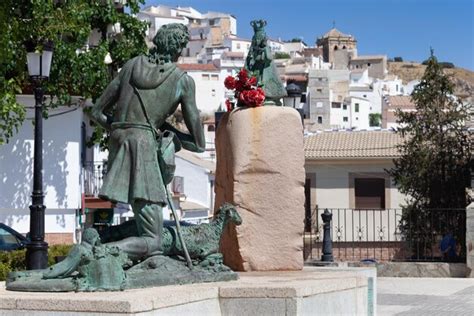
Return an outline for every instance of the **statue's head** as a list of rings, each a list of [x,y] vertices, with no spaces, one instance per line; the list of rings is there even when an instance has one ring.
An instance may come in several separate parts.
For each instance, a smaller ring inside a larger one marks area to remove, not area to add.
[[[157,32],[153,40],[155,47],[152,49],[153,53],[159,55],[161,60],[163,60],[166,62],[176,62],[180,54],[183,49],[187,44],[189,39],[189,35],[187,27],[185,25],[177,23],[173,23],[171,24],[163,25]]]
[[[242,219],[238,212],[236,208],[233,204],[226,202],[219,209],[219,214],[223,214],[224,217],[227,222],[231,222],[238,226],[242,224]]]
[[[264,28],[267,24],[268,23],[264,20],[254,20],[250,23],[253,28],[255,33],[260,32],[264,32]]]

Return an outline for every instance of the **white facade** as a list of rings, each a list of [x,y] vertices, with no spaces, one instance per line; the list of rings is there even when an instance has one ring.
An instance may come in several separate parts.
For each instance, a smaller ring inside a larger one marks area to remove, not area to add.
[[[355,194],[349,188],[349,180],[351,175],[355,177],[373,177],[377,178],[383,176],[387,177],[385,170],[394,167],[390,159],[371,160],[369,159],[342,159],[340,160],[313,162],[307,161],[305,166],[306,174],[314,174],[315,183],[314,201],[310,201],[312,205],[318,205],[319,208],[351,208],[351,194]],[[396,186],[390,180],[390,185],[386,190],[386,201],[385,208],[399,208],[404,204],[406,196],[399,192]]]
[[[196,88],[196,103],[198,108],[202,114],[207,114],[212,115],[224,104],[225,100],[224,96],[225,90],[224,86],[225,74],[220,71],[190,70],[186,70],[187,74],[194,79]]]
[[[234,37],[227,37],[224,39],[223,46],[224,46],[229,48],[231,52],[239,52],[244,54],[244,56],[247,56],[251,43],[251,41],[247,39],[240,38]]]
[[[206,218],[212,216],[214,205],[214,178],[215,164],[209,161],[205,161],[193,153],[184,150],[176,154],[176,166],[175,177],[182,177],[182,187],[184,196],[180,200],[180,205],[184,215],[184,219],[192,221],[194,211],[206,210]],[[201,211],[197,215],[200,221],[206,221]],[[189,205],[187,211],[182,208],[186,208],[186,204]]]
[[[63,233],[75,235],[76,225],[76,211],[81,208],[81,194],[82,190],[81,181],[81,126],[84,116],[82,108],[76,107],[60,107],[49,112],[49,118],[43,121],[43,187],[45,194],[44,203],[46,207],[45,228],[45,233]],[[0,221],[10,226],[21,233],[26,234],[29,230],[29,208],[31,201],[33,174],[34,128],[32,122],[34,115],[33,109],[34,101],[33,96],[22,95],[17,97],[18,102],[28,107],[27,118],[17,133],[11,138],[9,143],[0,147]]]

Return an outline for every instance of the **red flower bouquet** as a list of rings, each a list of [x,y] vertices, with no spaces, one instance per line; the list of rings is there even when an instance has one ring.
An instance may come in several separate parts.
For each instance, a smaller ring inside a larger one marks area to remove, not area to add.
[[[254,76],[249,77],[247,70],[244,68],[239,71],[236,77],[230,76],[227,77],[224,82],[225,87],[230,90],[235,90],[234,96],[237,101],[237,105],[241,107],[255,107],[262,106],[264,102],[265,98],[265,93],[263,89],[257,85],[257,78]],[[227,98],[226,103],[227,111],[231,111],[233,109],[233,105],[231,101]]]

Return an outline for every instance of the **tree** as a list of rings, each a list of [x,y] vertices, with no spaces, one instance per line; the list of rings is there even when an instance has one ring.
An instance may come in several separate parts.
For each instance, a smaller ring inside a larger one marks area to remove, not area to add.
[[[379,113],[370,113],[369,116],[369,126],[372,127],[380,127],[381,125],[381,121],[382,115]]]
[[[275,58],[273,59],[289,59],[291,57],[288,53],[284,52],[275,52],[273,57]]]
[[[415,89],[411,96],[416,106],[416,111],[410,112],[397,111],[398,121],[401,125],[397,132],[402,136],[403,142],[399,147],[402,156],[394,161],[394,167],[388,171],[401,192],[409,196],[402,218],[402,223],[410,223],[401,229],[407,234],[417,234],[418,243],[424,242],[426,249],[433,246],[425,240],[432,237],[432,230],[439,224],[444,228],[437,232],[451,230],[447,223],[453,220],[448,213],[435,213],[434,209],[448,209],[465,208],[469,202],[466,190],[470,182],[470,177],[473,170],[472,157],[473,140],[472,135],[465,126],[469,111],[468,107],[457,100],[453,95],[454,86],[432,53],[427,63],[427,67],[419,85]],[[462,225],[462,218],[455,218],[456,225]],[[462,240],[462,236],[457,237]]]
[[[45,108],[44,114],[46,118],[48,109],[61,105],[71,105],[73,95],[94,101],[98,97],[112,77],[126,60],[146,51],[145,34],[148,25],[117,8],[114,0],[78,0],[74,1],[54,0],[5,0],[0,9],[0,91],[0,144],[7,142],[23,122],[25,115],[25,108],[16,102],[16,93],[31,93],[31,88],[26,67],[26,53],[24,45],[28,40],[37,43],[37,49],[41,49],[41,44],[45,41],[54,41],[54,53],[50,78],[44,87],[51,98]],[[124,6],[133,14],[139,12],[139,4],[143,4],[145,0],[128,0]],[[109,53],[113,62],[109,65],[105,65],[104,58]],[[120,25],[114,32],[107,32],[110,27]],[[97,34],[94,41],[93,33]]]

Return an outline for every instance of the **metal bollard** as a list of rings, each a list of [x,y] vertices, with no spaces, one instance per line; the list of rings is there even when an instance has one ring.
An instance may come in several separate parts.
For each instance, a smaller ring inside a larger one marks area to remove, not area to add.
[[[321,261],[326,262],[332,262],[334,261],[332,251],[331,227],[332,215],[328,210],[329,209],[325,209],[324,213],[321,216],[324,224],[323,225],[323,254],[321,258]]]

